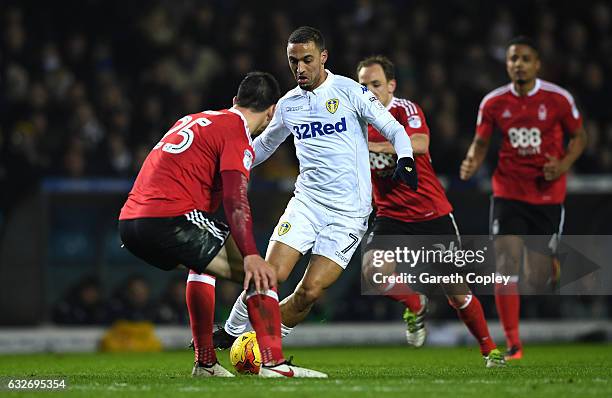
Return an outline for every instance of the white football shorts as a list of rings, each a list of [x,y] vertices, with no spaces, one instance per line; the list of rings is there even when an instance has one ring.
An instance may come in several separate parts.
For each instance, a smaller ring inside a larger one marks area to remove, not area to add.
[[[293,197],[289,202],[269,241],[279,241],[295,249],[304,254],[311,249],[313,254],[324,256],[332,260],[345,269],[359,244],[368,227],[368,217],[350,217],[326,208],[307,199]]]

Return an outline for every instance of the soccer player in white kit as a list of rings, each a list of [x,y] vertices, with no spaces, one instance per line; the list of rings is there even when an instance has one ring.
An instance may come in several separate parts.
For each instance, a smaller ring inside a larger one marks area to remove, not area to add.
[[[367,228],[367,223],[371,208],[371,183],[367,134],[368,123],[374,125],[393,145],[399,157],[394,176],[417,190],[417,177],[411,142],[405,130],[368,89],[351,79],[334,74],[324,68],[328,55],[321,32],[311,27],[300,27],[289,36],[287,50],[289,65],[298,85],[279,100],[273,119],[265,131],[254,140],[255,166],[266,160],[289,135],[293,136],[300,167],[300,172],[295,185],[294,197],[290,200],[271,237],[265,259],[276,268],[279,282],[286,280],[296,263],[308,250],[312,250],[312,256],[302,279],[293,293],[281,302],[282,328],[283,336],[306,317],[315,302],[329,286],[335,282],[349,262]],[[215,347],[228,348],[235,338],[248,329],[248,316],[243,293],[236,301],[225,327],[215,332]]]

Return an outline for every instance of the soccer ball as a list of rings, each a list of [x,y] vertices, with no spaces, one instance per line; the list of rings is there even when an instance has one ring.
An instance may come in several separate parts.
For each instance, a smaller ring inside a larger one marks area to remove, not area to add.
[[[243,374],[258,374],[261,366],[261,356],[255,332],[251,331],[242,334],[235,340],[230,350],[230,359],[231,363],[238,373]]]

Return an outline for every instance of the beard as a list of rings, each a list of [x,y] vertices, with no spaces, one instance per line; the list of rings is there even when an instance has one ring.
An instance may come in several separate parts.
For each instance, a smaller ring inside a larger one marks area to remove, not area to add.
[[[313,81],[309,79],[306,83],[298,83],[298,85],[301,89],[305,90],[309,90],[312,86],[313,85]]]

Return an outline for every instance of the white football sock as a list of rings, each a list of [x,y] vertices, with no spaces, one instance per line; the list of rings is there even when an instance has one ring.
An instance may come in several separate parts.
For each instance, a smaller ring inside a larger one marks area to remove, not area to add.
[[[229,316],[224,325],[224,330],[229,334],[235,337],[239,336],[248,330],[252,330],[249,320],[248,310],[245,299],[245,292],[243,291],[238,297],[235,302],[233,306]]]
[[[288,327],[281,323],[281,338],[283,338],[290,334],[293,329],[293,327]]]

